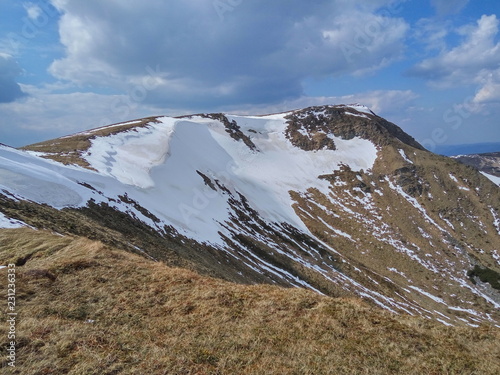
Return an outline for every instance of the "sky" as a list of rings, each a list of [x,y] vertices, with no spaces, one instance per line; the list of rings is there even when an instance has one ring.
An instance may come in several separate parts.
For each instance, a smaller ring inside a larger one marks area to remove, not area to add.
[[[105,125],[148,116],[219,112],[238,114],[262,114],[280,112],[314,105],[361,103],[401,127],[431,151],[447,145],[500,142],[500,3],[496,0],[200,0],[44,0],[26,1],[0,0],[0,143],[17,147]]]

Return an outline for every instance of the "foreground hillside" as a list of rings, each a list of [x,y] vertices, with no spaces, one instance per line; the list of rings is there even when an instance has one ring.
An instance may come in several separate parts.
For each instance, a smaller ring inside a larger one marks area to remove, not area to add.
[[[498,374],[500,370],[500,329],[484,324],[477,328],[465,327],[449,327],[421,318],[393,314],[367,305],[359,299],[325,297],[304,289],[289,289],[266,285],[244,286],[206,277],[184,269],[172,268],[160,263],[80,237],[62,236],[43,231],[22,228],[0,230],[0,264],[17,263],[17,366],[12,373],[21,374],[371,374]],[[0,325],[2,365],[5,366],[6,326]],[[0,276],[6,278],[6,269],[1,269]]]

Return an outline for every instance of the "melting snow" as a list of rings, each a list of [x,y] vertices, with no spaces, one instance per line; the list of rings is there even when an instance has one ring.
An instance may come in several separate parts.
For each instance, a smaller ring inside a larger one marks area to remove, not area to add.
[[[353,105],[348,105],[345,107],[351,108],[359,112],[364,113],[371,115],[373,115],[373,112],[367,107],[363,105],[357,104],[351,104]]]
[[[428,214],[426,210],[420,204],[416,199],[412,197],[405,193],[401,187],[394,185],[386,176],[386,180],[391,188],[392,189],[398,193],[403,197],[412,205],[421,212],[421,213],[426,219],[429,222],[439,229],[443,232],[446,232],[443,228],[436,223]]]
[[[439,216],[450,228],[455,229],[453,224],[440,213],[439,212]]]
[[[66,166],[22,151],[0,146],[0,190],[5,189],[16,197],[48,204],[57,208],[85,206],[90,198],[98,202],[110,203],[108,197],[117,200],[113,204],[117,209],[128,212],[132,211],[138,218],[154,228],[171,225],[184,235],[199,241],[209,242],[221,249],[225,244],[218,232],[228,233],[223,223],[231,217],[228,194],[236,198],[239,192],[248,199],[251,206],[269,223],[287,221],[305,232],[310,233],[292,207],[291,190],[305,193],[308,188],[315,188],[327,196],[331,203],[364,222],[369,223],[367,218],[349,208],[345,201],[331,194],[329,182],[318,178],[321,174],[330,174],[345,164],[354,171],[371,170],[377,157],[377,148],[369,141],[358,138],[344,140],[330,135],[338,149],[307,152],[293,146],[283,133],[287,126],[284,114],[260,117],[228,116],[229,120],[235,120],[245,134],[249,135],[259,151],[253,151],[241,141],[233,140],[219,121],[198,117],[187,119],[159,118],[160,122],[108,136],[93,139],[85,158],[98,172],[74,166]],[[374,291],[370,290],[327,265],[311,264],[291,253],[284,254],[337,283],[349,285],[388,310],[405,309],[404,304]],[[250,253],[245,259],[248,266],[259,271],[265,270],[296,285],[315,290],[310,284]],[[418,247],[407,248],[400,242],[388,237],[382,239],[435,273],[439,271],[420,257],[422,251]],[[158,225],[128,204],[119,200],[118,196],[125,194],[162,220]],[[389,186],[421,212],[426,219],[441,229],[418,202],[388,180]],[[366,194],[361,197],[351,194],[352,201],[369,207],[372,203],[372,196]],[[196,171],[202,173],[216,185],[224,185],[228,191],[213,190]],[[0,215],[0,225],[23,225]],[[355,105],[350,107],[361,113],[373,115],[368,108]],[[410,287],[440,303],[444,301],[416,287]],[[351,236],[326,224],[334,233],[352,240]],[[381,224],[377,237],[385,236]],[[466,285],[475,293],[487,298],[476,289]],[[270,245],[275,251],[280,252],[279,246]],[[108,198],[100,194],[99,190],[106,191]],[[421,307],[407,307],[412,310],[421,310]],[[323,245],[340,256],[332,247]],[[257,133],[248,133],[251,128]]]
[[[500,255],[499,255],[497,250],[493,250],[492,252],[492,256],[496,261],[499,266],[500,264]]]
[[[28,225],[21,221],[15,219],[9,218],[6,216],[1,212],[0,213],[0,228],[10,229],[23,227],[28,226]]]
[[[409,159],[404,151],[405,150],[399,149],[398,151],[405,161],[411,164],[413,164],[413,162]]]
[[[492,215],[494,220],[493,219],[493,224],[497,231],[500,236],[500,217],[496,214],[495,210],[491,207],[490,206],[490,211]]]
[[[293,202],[288,192],[316,188],[325,193],[329,193],[329,182],[318,178],[319,174],[330,174],[345,164],[355,171],[372,169],[377,156],[377,148],[370,141],[359,138],[344,140],[332,136],[338,149],[308,152],[293,146],[284,134],[287,125],[284,114],[260,117],[228,116],[229,120],[236,120],[244,133],[253,128],[252,139],[260,152],[252,151],[243,142],[232,139],[221,122],[207,118],[193,117],[189,119],[159,118],[159,122],[91,140],[91,145],[84,157],[97,172],[74,166],[67,166],[7,147],[0,147],[0,187],[21,198],[48,204],[56,208],[84,206],[91,197],[97,202],[110,203],[107,198],[114,198],[113,206],[122,211],[133,211],[141,220],[156,228],[156,224],[128,204],[120,201],[118,196],[125,194],[162,220],[159,227],[165,224],[173,226],[181,233],[196,240],[225,245],[219,234],[221,224],[230,219],[231,208],[228,203],[227,192],[211,190],[197,172],[201,172],[213,181],[218,180],[233,196],[244,195],[264,219],[270,222],[292,222],[299,230],[308,231],[292,207]],[[98,190],[105,190],[108,197],[99,194]],[[95,190],[84,187],[80,183],[91,185]]]
[[[429,293],[415,286],[411,286],[411,285],[408,287],[414,290],[415,290],[438,303],[442,304],[446,304],[444,300]]]
[[[489,174],[483,172],[479,172],[496,184],[500,186],[500,177],[499,177]]]
[[[325,226],[336,234],[340,236],[344,237],[354,242],[352,236],[340,230],[333,227],[324,221],[321,217],[317,217]]]
[[[387,269],[392,272],[396,273],[405,278],[407,278],[407,277],[403,272],[399,271],[395,268],[391,267],[388,267]]]
[[[448,322],[444,321],[443,319],[437,318],[436,320],[447,326],[454,326]]]
[[[357,114],[350,112],[344,112],[348,115],[358,117],[365,118],[369,119],[369,117],[363,114]]]

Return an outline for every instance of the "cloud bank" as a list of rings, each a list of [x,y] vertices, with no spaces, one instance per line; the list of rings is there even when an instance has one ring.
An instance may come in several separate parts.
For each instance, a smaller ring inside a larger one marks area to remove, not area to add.
[[[0,53],[0,103],[9,103],[14,101],[24,96],[25,95],[21,89],[20,85],[17,82],[17,77],[21,75],[22,71],[21,69],[13,57],[9,55],[4,53]]]
[[[126,90],[147,77],[147,69],[158,67],[161,72],[156,87],[148,93],[147,102],[177,107],[185,105],[211,107],[222,104],[260,104],[298,98],[303,95],[302,83],[305,78],[332,76],[343,74],[361,74],[379,69],[401,58],[408,24],[397,16],[395,8],[383,8],[389,1],[353,2],[343,0],[319,0],[312,2],[294,0],[270,2],[261,0],[245,1],[172,0],[167,2],[155,0],[145,2],[80,0],[53,0],[54,4],[62,14],[59,32],[66,56],[52,63],[50,71],[55,77],[82,85],[104,85]],[[374,14],[377,9],[385,11]]]
[[[461,43],[452,48],[442,50],[438,56],[424,60],[410,70],[410,74],[424,78],[436,87],[441,88],[457,87],[464,85],[475,85],[479,86],[475,99],[476,102],[500,101],[500,44],[498,40],[499,32],[499,21],[495,15],[483,15],[475,25],[468,25],[457,30],[462,39]]]

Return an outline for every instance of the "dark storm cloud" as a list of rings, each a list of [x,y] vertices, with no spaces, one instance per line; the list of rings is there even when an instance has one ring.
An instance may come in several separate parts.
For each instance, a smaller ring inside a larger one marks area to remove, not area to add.
[[[259,0],[221,0],[165,1],[154,0],[145,2],[53,0],[63,15],[60,24],[61,41],[66,48],[66,57],[53,63],[50,70],[56,77],[83,84],[102,84],[129,89],[145,81],[148,69],[158,70],[157,83],[153,89],[148,89],[147,101],[172,103],[178,105],[200,102],[209,105],[216,103],[254,103],[298,97],[302,94],[302,81],[309,77],[321,77],[342,74],[355,74],[385,66],[401,56],[407,24],[389,7],[377,15],[373,12],[389,1],[350,2],[345,0],[319,0],[308,2],[296,0],[270,2]]]

